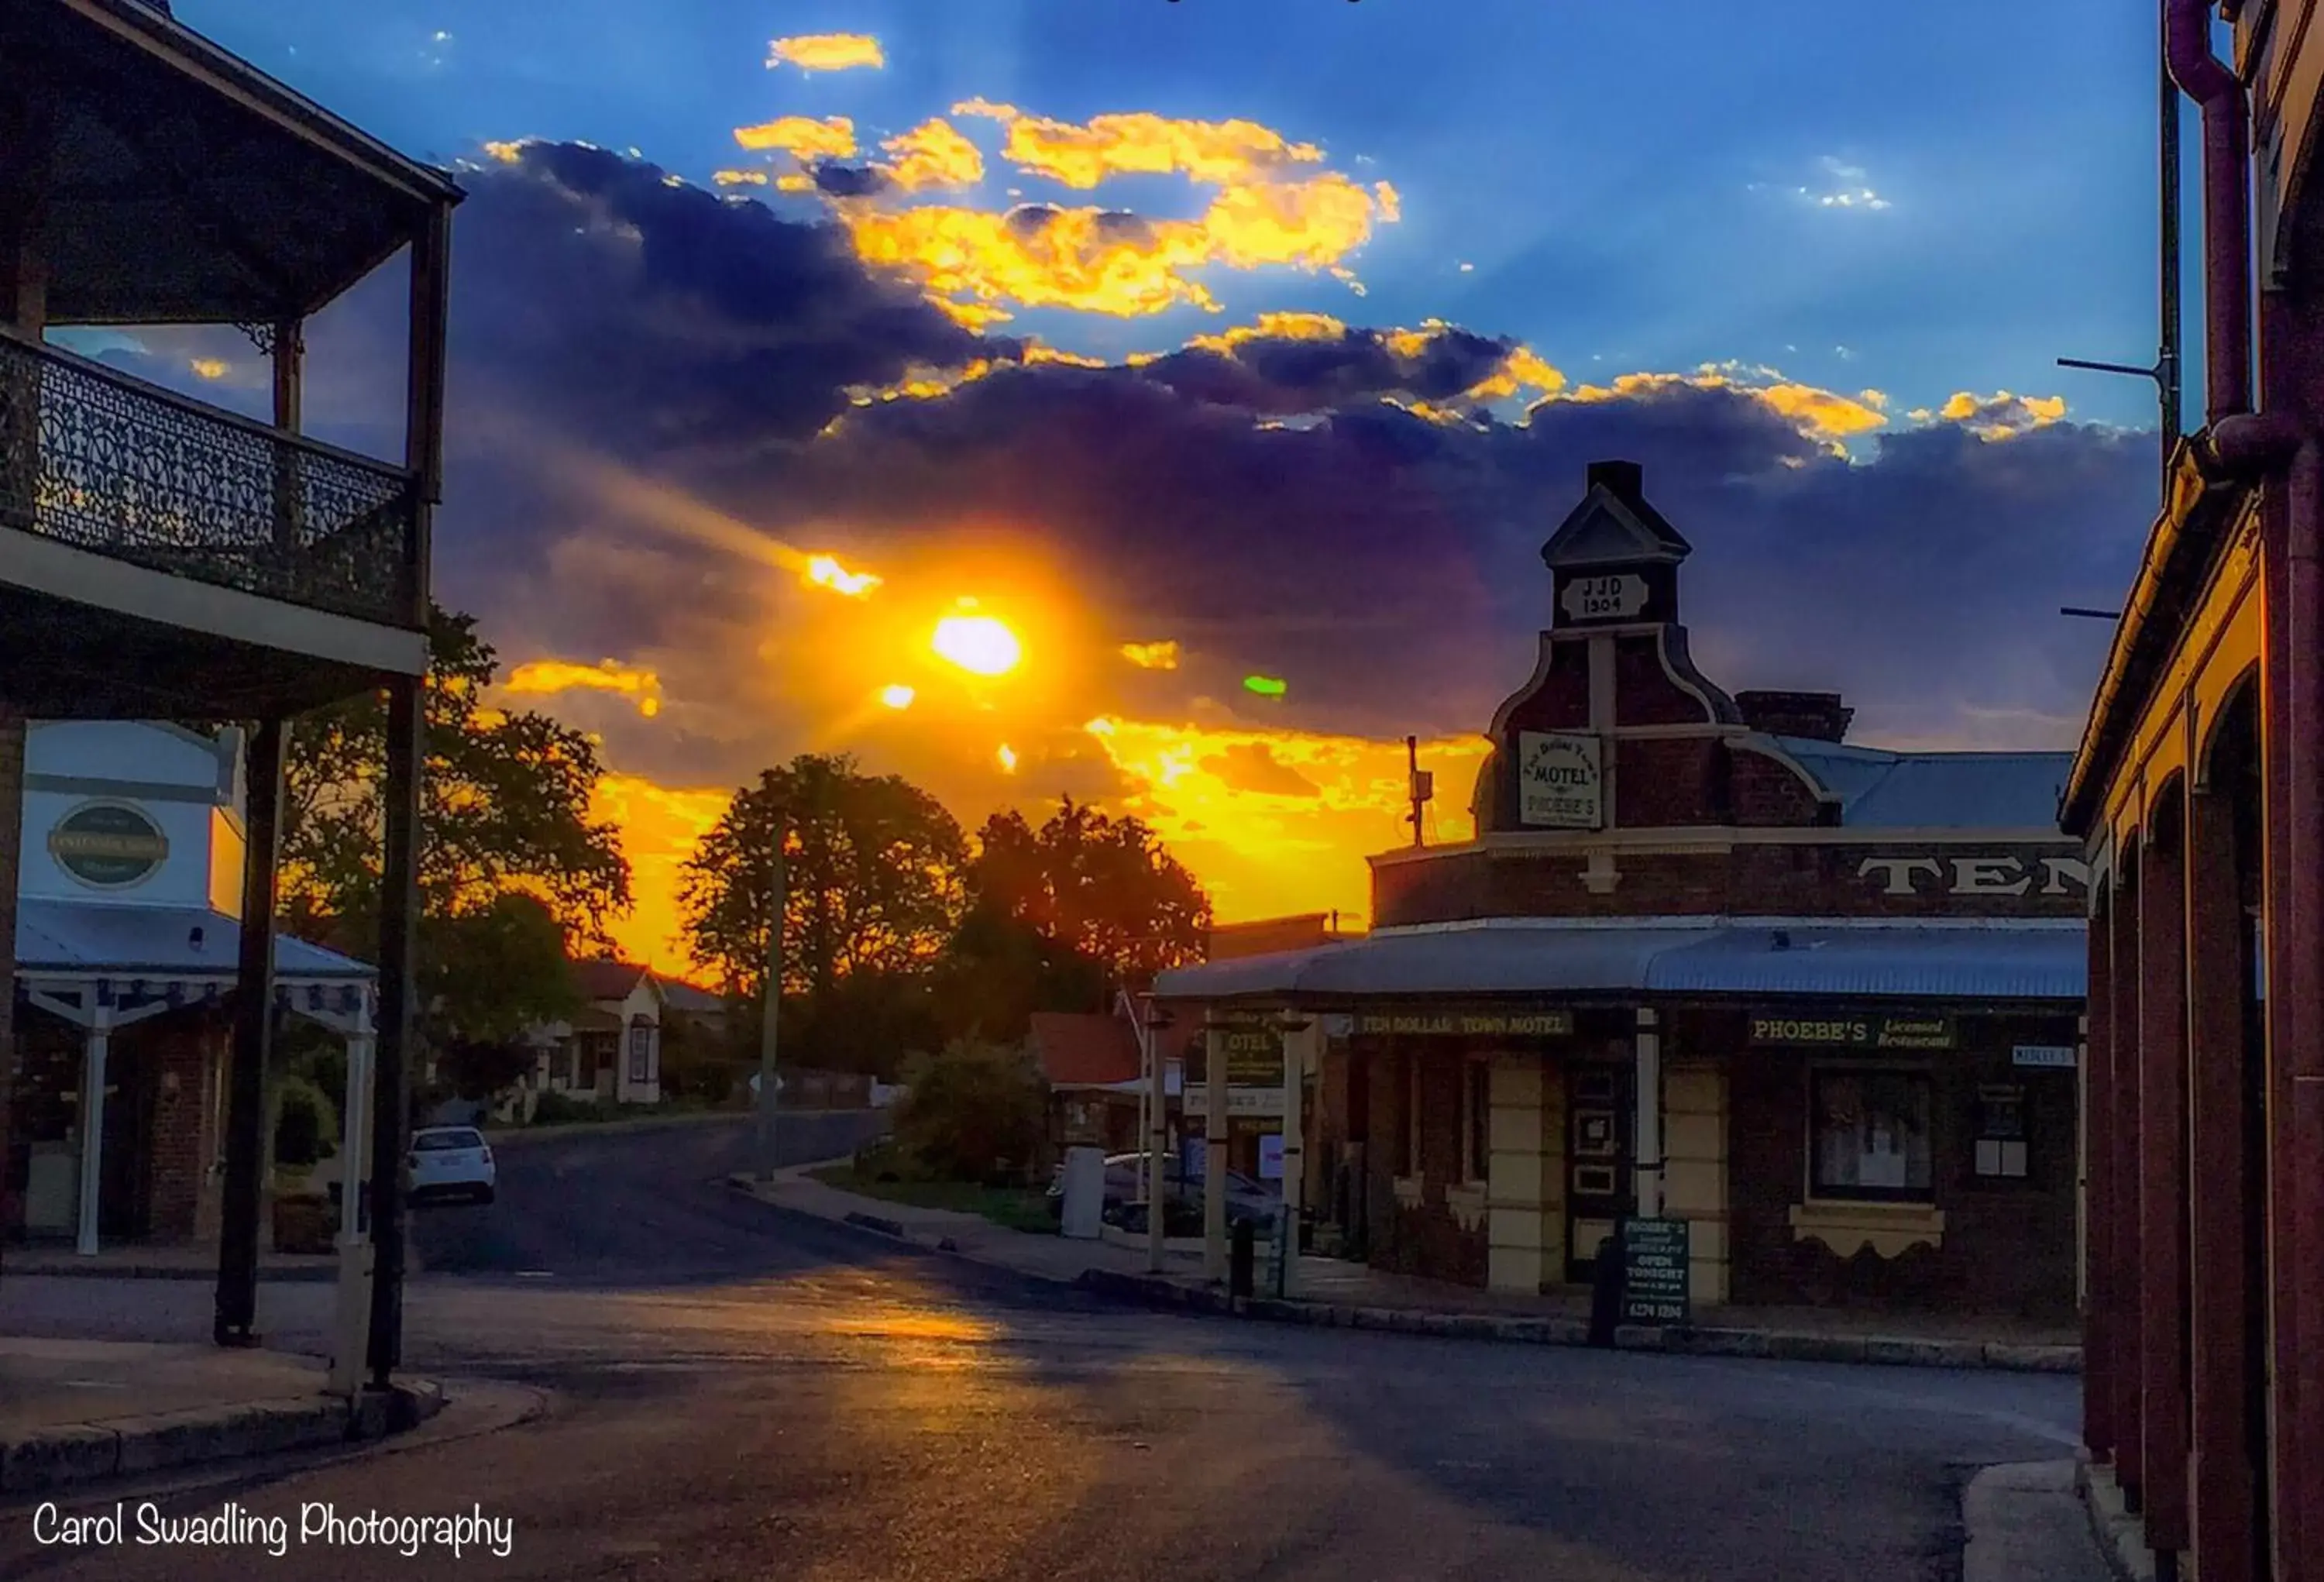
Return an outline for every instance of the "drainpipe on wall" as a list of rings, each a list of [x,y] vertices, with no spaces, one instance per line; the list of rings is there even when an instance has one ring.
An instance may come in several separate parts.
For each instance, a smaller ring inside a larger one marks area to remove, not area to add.
[[[2211,424],[2250,409],[2251,312],[2249,283],[2252,273],[2248,194],[2249,136],[2243,88],[2232,69],[2211,51],[2209,0],[2167,0],[2164,51],[2172,79],[2200,106],[2202,120],[2206,312],[2207,420]]]

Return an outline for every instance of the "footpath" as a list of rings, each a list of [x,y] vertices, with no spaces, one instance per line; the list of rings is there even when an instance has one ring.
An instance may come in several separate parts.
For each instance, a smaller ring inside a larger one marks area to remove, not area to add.
[[[908,1206],[843,1190],[813,1179],[807,1165],[779,1170],[769,1180],[736,1174],[730,1184],[772,1204],[1025,1275],[1158,1307],[1278,1322],[1541,1345],[1583,1346],[1589,1341],[1589,1292],[1500,1293],[1395,1274],[1338,1259],[1302,1255],[1291,1298],[1235,1298],[1203,1274],[1201,1241],[1171,1239],[1160,1272],[1151,1270],[1146,1240],[1108,1226],[1097,1241],[1011,1230],[970,1213]],[[1618,1328],[1617,1347],[1690,1355],[2047,1373],[2079,1373],[2082,1357],[2075,1331],[2002,1319],[1886,1315],[1818,1309],[1724,1306],[1702,1309],[1687,1327]]]
[[[434,1381],[406,1380],[383,1394],[364,1393],[355,1401],[325,1392],[326,1368],[319,1359],[261,1350],[230,1351],[198,1346],[0,1337],[0,1497],[42,1494],[97,1481],[201,1463],[377,1439],[418,1425],[442,1409],[446,1395]]]

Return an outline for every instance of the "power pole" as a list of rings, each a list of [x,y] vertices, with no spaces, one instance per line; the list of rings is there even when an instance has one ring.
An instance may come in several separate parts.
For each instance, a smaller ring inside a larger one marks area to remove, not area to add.
[[[788,892],[785,845],[787,830],[779,826],[773,842],[769,946],[762,1003],[762,1024],[757,1112],[759,1170],[761,1180],[771,1180],[778,1167],[777,1137],[777,1071],[779,1022]]]
[[[1416,849],[1424,846],[1424,807],[1433,795],[1433,775],[1422,772],[1417,766],[1416,736],[1408,735],[1406,741],[1407,750],[1408,795],[1411,810],[1406,817],[1413,828],[1412,846]]]

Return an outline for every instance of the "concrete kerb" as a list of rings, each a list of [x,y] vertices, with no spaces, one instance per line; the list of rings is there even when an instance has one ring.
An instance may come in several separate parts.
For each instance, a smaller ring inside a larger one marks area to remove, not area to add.
[[[418,1426],[442,1410],[447,1397],[434,1381],[410,1381],[383,1393],[366,1392],[353,1402],[335,1397],[290,1397],[43,1429],[0,1445],[0,1496],[37,1493],[170,1468],[383,1438]]]
[[[1236,1302],[1221,1291],[1162,1277],[1092,1269],[1074,1282],[1088,1291],[1152,1306],[1271,1321],[1523,1344],[1576,1346],[1588,1345],[1588,1325],[1581,1320],[1542,1317],[1441,1312],[1256,1298]],[[2028,1372],[2079,1372],[2079,1348],[1840,1336],[1725,1328],[1674,1328],[1622,1327],[1615,1331],[1615,1348],[1682,1355]]]
[[[219,1278],[216,1265],[106,1262],[97,1260],[60,1260],[29,1262],[16,1259],[0,1265],[0,1279],[67,1278],[214,1282]],[[333,1283],[339,1278],[339,1264],[335,1257],[310,1265],[261,1265],[257,1277],[261,1283]]]
[[[621,1135],[643,1131],[726,1121],[748,1121],[753,1113],[748,1110],[706,1110],[606,1121],[576,1122],[546,1125],[498,1127],[489,1124],[482,1128],[487,1144],[494,1149],[565,1137]],[[789,1114],[830,1113],[793,1111]]]

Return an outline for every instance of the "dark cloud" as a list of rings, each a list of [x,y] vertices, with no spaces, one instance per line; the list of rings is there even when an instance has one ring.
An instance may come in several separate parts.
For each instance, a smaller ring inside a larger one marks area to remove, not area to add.
[[[875,196],[893,185],[888,174],[877,167],[853,167],[831,162],[819,162],[811,173],[816,188],[826,196],[836,198],[859,198]]]
[[[1251,338],[1120,368],[1020,362],[1022,345],[968,332],[903,284],[865,272],[840,227],[669,182],[656,168],[594,149],[530,145],[519,164],[476,172],[456,231],[452,476],[438,530],[444,597],[481,613],[506,650],[654,662],[669,702],[660,721],[608,721],[613,747],[642,770],[728,781],[805,742],[802,722],[739,710],[728,700],[764,624],[724,552],[636,538],[575,458],[607,459],[768,533],[812,541],[838,523],[874,565],[899,566],[968,523],[998,523],[1044,544],[1119,641],[1178,640],[1183,668],[1130,680],[1238,706],[1238,678],[1257,671],[1290,682],[1281,705],[1241,705],[1254,722],[1393,735],[1481,729],[1499,698],[1524,680],[1550,601],[1537,548],[1573,503],[1590,459],[1637,458],[1655,503],[1698,546],[1684,587],[1698,660],[1727,687],[1798,685],[1848,691],[1862,734],[2066,743],[2088,696],[2105,636],[2054,615],[2061,602],[2102,602],[2126,586],[2153,496],[2149,439],[2062,422],[1990,443],[1948,423],[1896,432],[1852,466],[1748,391],[1672,384],[1603,401],[1545,402],[1524,422],[1440,423],[1380,400],[1444,401],[1493,370],[1510,343],[1454,329],[1398,356],[1382,331]],[[850,391],[983,359],[1002,365],[945,396],[852,407]],[[1317,412],[1323,421],[1269,427],[1262,420]]]
[[[1289,765],[1282,763],[1264,743],[1244,743],[1202,761],[1202,767],[1233,790],[1268,794],[1300,797],[1318,797],[1322,789]]]
[[[1396,395],[1430,402],[1446,402],[1478,385],[1503,363],[1516,344],[1455,329],[1430,336],[1416,355],[1392,350],[1390,331],[1347,327],[1329,335],[1254,335],[1228,346],[1194,345],[1137,365],[1140,377],[1167,385],[1185,398],[1268,415],[1296,415],[1327,412]]]

